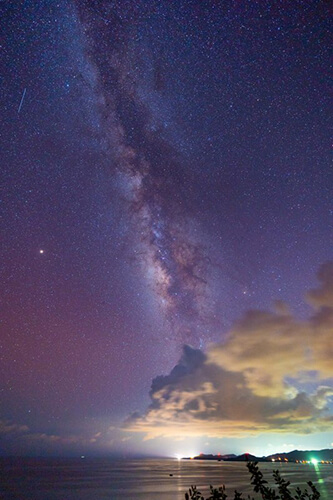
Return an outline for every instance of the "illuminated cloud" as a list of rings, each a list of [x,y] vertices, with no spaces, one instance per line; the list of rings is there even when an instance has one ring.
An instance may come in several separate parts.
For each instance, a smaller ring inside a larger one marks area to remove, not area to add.
[[[250,311],[237,323],[224,343],[211,345],[206,354],[185,345],[182,358],[169,375],[157,377],[152,383],[151,396],[152,402],[145,415],[132,415],[125,424],[128,430],[146,433],[147,438],[162,436],[188,436],[203,435],[223,437],[237,437],[260,434],[266,432],[306,433],[326,431],[333,428],[333,416],[329,405],[333,392],[333,369],[332,360],[333,338],[333,304],[330,300],[333,280],[332,264],[323,265],[319,272],[321,287],[311,292],[310,298],[315,298],[317,310],[307,321],[298,321],[284,308],[279,307],[276,312]]]

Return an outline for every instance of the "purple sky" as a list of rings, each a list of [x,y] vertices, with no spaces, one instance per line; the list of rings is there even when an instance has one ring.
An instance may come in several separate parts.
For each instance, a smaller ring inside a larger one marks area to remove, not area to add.
[[[132,411],[146,412],[152,378],[169,373],[181,357],[184,343],[206,352],[212,342],[225,342],[233,323],[250,309],[268,310],[276,299],[287,302],[298,321],[312,314],[303,294],[317,286],[316,274],[321,264],[333,258],[333,169],[330,161],[329,60],[330,3],[322,1],[245,1],[153,0],[145,1],[31,0],[1,3],[2,34],[1,47],[1,160],[4,182],[2,205],[4,238],[1,246],[3,269],[0,359],[0,453],[160,453],[161,447],[172,453],[174,448],[157,438],[147,443],[139,433],[131,437],[119,427]],[[303,445],[305,436],[281,438],[273,433],[269,438],[261,436],[252,449],[271,442],[273,451],[289,442]],[[243,437],[229,441],[221,439],[221,450],[244,452]],[[326,434],[305,443],[330,447]],[[215,451],[200,437],[192,446]]]

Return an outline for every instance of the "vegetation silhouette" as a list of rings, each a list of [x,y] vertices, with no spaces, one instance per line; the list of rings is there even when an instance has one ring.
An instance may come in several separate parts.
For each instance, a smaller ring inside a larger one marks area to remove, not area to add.
[[[272,488],[266,485],[268,484],[258,466],[258,462],[248,462],[247,467],[251,475],[251,485],[253,486],[253,490],[261,496],[262,500],[317,500],[321,497],[319,492],[311,481],[307,481],[310,491],[305,488],[303,492],[298,486],[293,494],[289,490],[290,482],[283,479],[278,470],[273,471],[273,475],[275,483],[277,486],[277,492]],[[208,500],[226,500],[228,495],[226,494],[225,485],[215,488],[210,484],[210,496],[205,499]],[[188,492],[185,493],[185,500],[205,500],[204,496],[201,493],[196,486],[191,486]],[[247,496],[247,499],[243,498],[241,493],[235,490],[233,500],[255,500],[254,497]]]

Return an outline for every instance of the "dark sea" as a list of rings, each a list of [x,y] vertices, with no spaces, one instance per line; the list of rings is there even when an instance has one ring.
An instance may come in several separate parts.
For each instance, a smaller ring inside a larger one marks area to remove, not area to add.
[[[192,461],[188,460],[156,459],[122,460],[100,459],[14,459],[0,459],[0,499],[67,500],[139,499],[144,500],[184,500],[184,493],[194,483],[204,494],[208,493],[209,484],[218,485],[225,484],[228,497],[232,498],[234,489],[247,493],[252,491],[249,485],[250,477],[245,464],[240,462]],[[305,465],[288,463],[280,464],[263,463],[259,466],[269,481],[272,470],[278,468],[284,478],[291,481],[293,486],[305,486],[306,481],[311,480],[316,484],[321,493],[321,500],[333,500],[333,465]]]

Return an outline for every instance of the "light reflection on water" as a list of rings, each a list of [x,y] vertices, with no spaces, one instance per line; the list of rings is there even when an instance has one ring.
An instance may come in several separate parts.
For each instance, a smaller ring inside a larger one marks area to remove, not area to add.
[[[96,459],[75,460],[23,459],[0,459],[1,470],[0,497],[6,500],[19,499],[48,500],[100,500],[104,499],[149,500],[184,500],[184,493],[194,483],[204,494],[208,493],[209,483],[218,486],[225,483],[229,498],[233,497],[233,490],[237,490],[254,495],[249,485],[250,477],[245,463],[238,462],[194,461],[158,459],[124,460],[120,461]],[[261,463],[260,468],[270,483],[272,477],[271,472],[278,468],[284,478],[291,481],[292,486],[304,487],[306,482],[310,480],[314,482],[320,491],[322,500],[333,499],[333,465],[308,465],[288,463]]]

